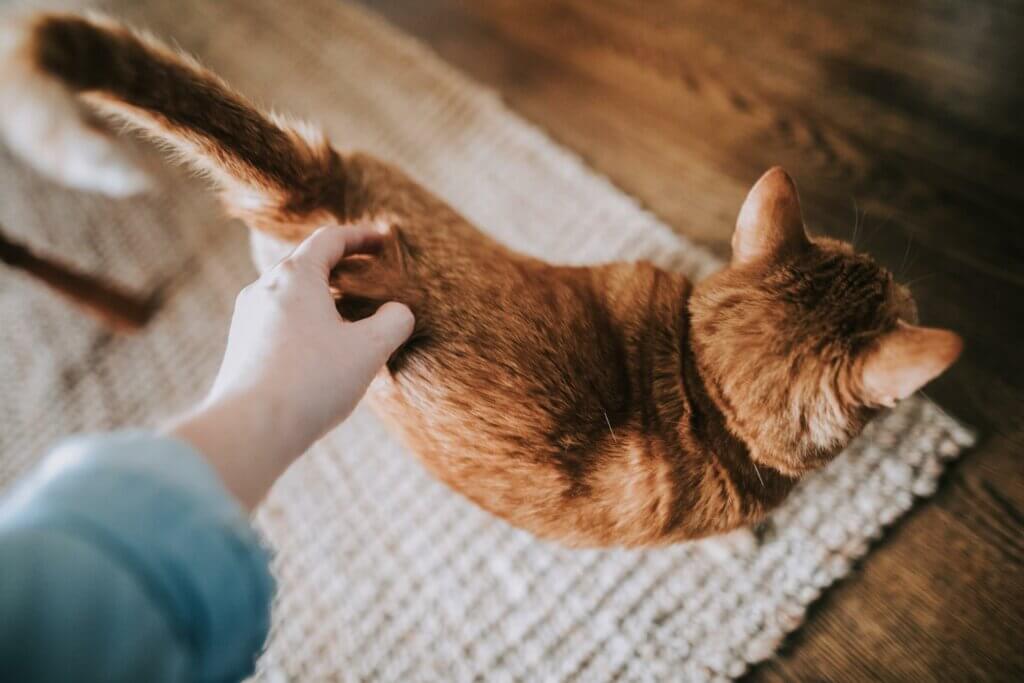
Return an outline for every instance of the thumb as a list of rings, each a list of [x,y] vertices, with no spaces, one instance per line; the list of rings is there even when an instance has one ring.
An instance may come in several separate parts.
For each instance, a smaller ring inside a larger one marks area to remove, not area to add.
[[[352,324],[371,346],[371,352],[379,358],[379,364],[383,364],[400,345],[406,341],[413,332],[415,320],[413,314],[406,305],[396,302],[388,302],[379,308],[374,315]]]

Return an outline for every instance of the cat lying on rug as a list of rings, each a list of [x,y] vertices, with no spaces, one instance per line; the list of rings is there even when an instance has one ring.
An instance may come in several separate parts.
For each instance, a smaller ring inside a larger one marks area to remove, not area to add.
[[[226,210],[251,226],[263,267],[272,262],[265,250],[301,239],[320,224],[374,220],[385,234],[378,254],[345,259],[332,274],[339,311],[347,319],[363,318],[387,300],[405,302],[416,315],[416,329],[410,341],[394,355],[369,397],[375,409],[433,474],[485,509],[540,536],[576,546],[664,544],[724,532],[757,521],[783,500],[802,476],[825,465],[851,441],[878,410],[909,396],[952,364],[961,350],[961,339],[950,331],[918,327],[911,295],[885,270],[844,242],[806,234],[795,185],[782,169],[770,169],[753,187],[738,214],[731,265],[698,285],[646,263],[617,263],[588,267],[557,266],[523,255],[495,242],[402,172],[375,158],[334,150],[316,129],[262,113],[193,60],[109,20],[63,15],[39,15],[5,23],[0,31],[3,71],[0,123],[11,146],[42,171],[71,185],[123,195],[141,188],[146,177],[78,114],[79,103],[124,120],[175,149],[179,157],[209,175],[220,189]]]

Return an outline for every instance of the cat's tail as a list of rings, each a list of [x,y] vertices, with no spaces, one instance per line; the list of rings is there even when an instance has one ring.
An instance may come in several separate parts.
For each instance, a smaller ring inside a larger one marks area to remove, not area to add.
[[[343,205],[344,183],[338,183],[342,161],[318,130],[263,112],[190,57],[168,47],[150,37],[103,17],[62,14],[40,14],[0,24],[0,126],[13,149],[44,173],[73,186],[126,195],[145,186],[145,174],[102,131],[81,116],[79,102],[118,118],[172,148],[180,159],[208,174],[221,187],[228,210],[253,226],[287,239],[299,237]]]

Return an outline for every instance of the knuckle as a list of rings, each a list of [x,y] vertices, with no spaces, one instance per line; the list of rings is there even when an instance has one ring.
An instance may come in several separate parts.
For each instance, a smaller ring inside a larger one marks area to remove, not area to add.
[[[296,261],[293,257],[288,257],[280,262],[266,273],[260,279],[260,284],[266,289],[272,291],[286,287],[294,280],[301,269],[301,264]]]

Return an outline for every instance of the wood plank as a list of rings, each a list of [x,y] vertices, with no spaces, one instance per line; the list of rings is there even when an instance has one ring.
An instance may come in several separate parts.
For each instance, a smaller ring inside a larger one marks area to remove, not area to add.
[[[913,288],[926,322],[958,329],[968,341],[965,356],[928,394],[983,435],[978,447],[948,472],[937,495],[902,521],[846,582],[829,592],[779,657],[752,673],[756,680],[1019,680],[1024,678],[1024,555],[1024,478],[1019,455],[1024,449],[1024,328],[1024,233],[1019,229],[1024,208],[1024,174],[1019,165],[1024,139],[1018,120],[1024,101],[1018,66],[1024,62],[1024,3],[927,1],[910,3],[791,0],[677,0],[639,5],[625,0],[493,0],[473,4],[447,0],[366,0],[366,4],[431,45],[441,56],[499,92],[515,108],[648,206],[676,229],[726,255],[733,221],[747,187],[765,167],[780,162],[796,175],[811,229],[856,241]]]

